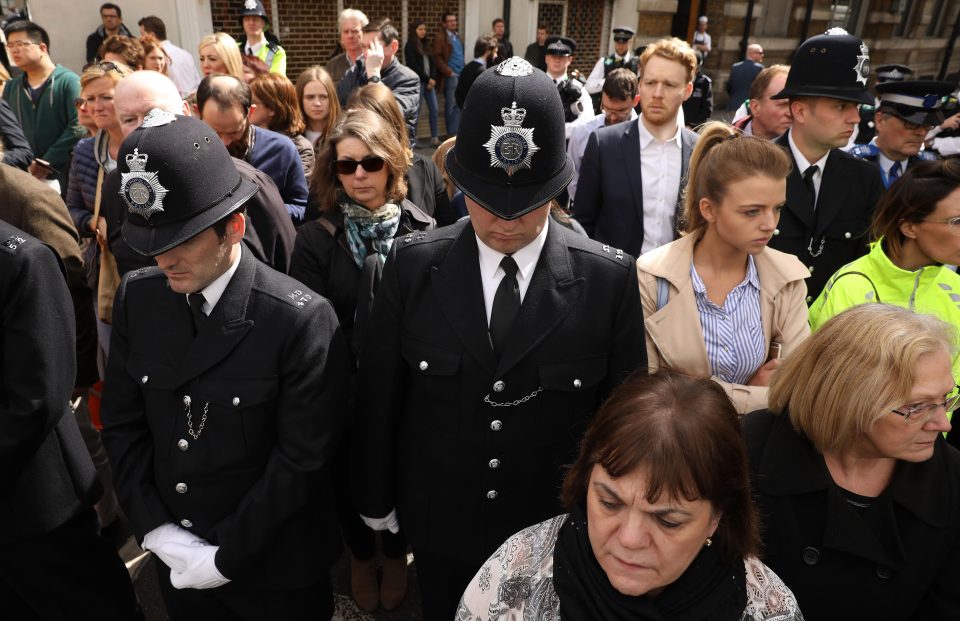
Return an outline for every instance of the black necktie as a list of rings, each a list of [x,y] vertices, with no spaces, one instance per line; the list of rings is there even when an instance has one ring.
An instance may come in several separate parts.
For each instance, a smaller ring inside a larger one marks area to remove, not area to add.
[[[202,306],[205,300],[203,295],[200,293],[192,293],[188,295],[188,302],[192,314],[195,331],[199,331],[199,330],[207,316],[202,312]]]
[[[518,267],[514,259],[510,256],[505,256],[499,266],[506,272],[498,287],[494,298],[491,315],[489,329],[491,340],[495,354],[499,357],[505,349],[509,332],[521,306],[519,286],[516,277]]]
[[[816,206],[817,198],[816,189],[814,183],[814,176],[819,170],[818,165],[811,165],[803,172],[803,179],[811,199],[811,205]]]

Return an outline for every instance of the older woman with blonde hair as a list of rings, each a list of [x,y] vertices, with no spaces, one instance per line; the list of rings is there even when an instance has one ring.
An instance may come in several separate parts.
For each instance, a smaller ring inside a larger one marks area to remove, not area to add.
[[[782,149],[769,141],[745,136],[721,122],[705,124],[690,160],[681,238],[639,257],[637,265],[646,331],[647,355],[651,368],[667,366],[695,375],[709,376],[721,383],[741,414],[766,406],[769,380],[776,367],[808,334],[805,278],[810,274],[796,257],[768,248],[786,199],[786,179],[791,169],[790,159]]]
[[[226,33],[222,32],[215,32],[202,38],[198,45],[199,59],[201,70],[204,77],[213,74],[222,74],[231,75],[243,81],[243,64],[241,54],[236,40]]]
[[[765,561],[794,590],[809,619],[959,619],[960,611],[960,454],[941,437],[950,427],[947,417],[960,401],[950,362],[956,347],[955,329],[936,318],[891,305],[873,303],[856,306],[833,317],[795,350],[772,379],[769,410],[753,413],[743,419],[764,533]]]
[[[387,254],[401,236],[434,228],[434,220],[406,198],[407,186],[404,176],[411,164],[409,152],[387,119],[367,109],[348,110],[324,142],[311,182],[311,199],[321,212],[320,218],[304,224],[298,232],[292,257],[290,275],[329,300],[337,313],[341,328],[356,353],[365,321],[369,313]],[[406,594],[406,541],[401,534],[383,533],[383,580],[378,589],[375,533],[362,522],[351,498],[348,441],[344,441],[334,467],[338,512],[345,541],[351,551],[351,586],[353,597],[360,607],[372,611],[380,604],[387,609],[398,606]]]

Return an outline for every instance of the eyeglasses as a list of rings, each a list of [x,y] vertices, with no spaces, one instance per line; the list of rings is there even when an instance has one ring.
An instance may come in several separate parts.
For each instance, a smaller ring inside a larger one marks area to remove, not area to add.
[[[955,411],[960,403],[960,386],[955,386],[953,390],[945,397],[943,402],[939,403],[926,404],[917,406],[905,405],[898,409],[893,409],[892,412],[903,417],[908,424],[923,424],[930,420],[938,409],[942,407],[948,413]]]
[[[33,41],[27,40],[20,40],[22,41],[7,42],[5,46],[7,50],[13,51],[33,45],[39,45],[39,43]]]
[[[127,72],[122,66],[116,63],[108,61],[106,62],[102,62],[96,59],[95,61],[88,63],[82,67],[82,73],[92,69],[99,69],[106,73],[114,70],[122,76],[125,76]]]
[[[337,174],[350,175],[354,174],[359,166],[363,168],[366,172],[376,172],[381,170],[384,166],[385,162],[383,158],[374,156],[366,158],[358,161],[354,160],[336,160],[334,164]]]
[[[949,228],[950,233],[956,236],[960,236],[960,216],[956,216],[951,218],[939,219],[932,219],[926,218],[921,221],[925,222],[943,224],[947,224]]]

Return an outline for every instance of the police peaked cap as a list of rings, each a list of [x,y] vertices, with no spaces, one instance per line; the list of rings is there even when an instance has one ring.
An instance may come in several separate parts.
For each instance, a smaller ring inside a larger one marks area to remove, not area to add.
[[[566,154],[564,113],[557,87],[551,78],[525,60],[515,56],[483,72],[468,91],[455,144],[445,158],[445,168],[456,186],[468,197],[498,217],[507,220],[515,219],[540,207],[559,195],[574,177],[574,165]]]
[[[570,38],[558,35],[551,35],[545,42],[545,54],[549,55],[566,56],[574,55],[576,51],[576,42]]]
[[[241,178],[224,144],[211,128],[199,120],[154,109],[144,119],[143,124],[123,141],[117,158],[121,198],[128,212],[122,230],[123,237],[134,250],[146,256],[156,256],[185,242],[237,210],[259,190],[256,184]]]
[[[262,18],[269,23],[269,19],[264,6],[261,0],[243,0],[243,4],[240,13],[240,19],[246,16],[257,16]]]
[[[880,100],[879,110],[893,115],[907,122],[927,126],[939,125],[943,120],[941,108],[945,100],[954,90],[954,86],[948,82],[928,80],[914,80],[912,81],[892,81],[878,84],[874,87]]]
[[[795,52],[784,88],[771,99],[780,99],[807,96],[826,97],[864,104],[873,104],[873,98],[867,91],[867,82],[870,70],[868,49],[863,41],[840,28],[833,28],[825,34],[812,37],[801,44]]]
[[[875,72],[879,83],[891,81],[902,81],[907,79],[915,72],[908,66],[900,64],[885,64],[875,68]]]
[[[635,35],[635,31],[631,28],[623,26],[613,28],[613,40],[620,42],[627,42]]]

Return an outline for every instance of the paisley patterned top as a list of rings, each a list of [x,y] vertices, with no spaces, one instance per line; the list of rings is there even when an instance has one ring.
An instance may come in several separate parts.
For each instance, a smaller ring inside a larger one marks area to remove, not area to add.
[[[559,621],[559,600],[553,585],[553,556],[558,534],[567,516],[564,514],[525,529],[509,538],[482,567],[467,589],[458,607],[455,621]],[[804,621],[803,616],[793,594],[773,571],[756,558],[748,558],[744,561],[746,576],[747,604],[740,621]]]

